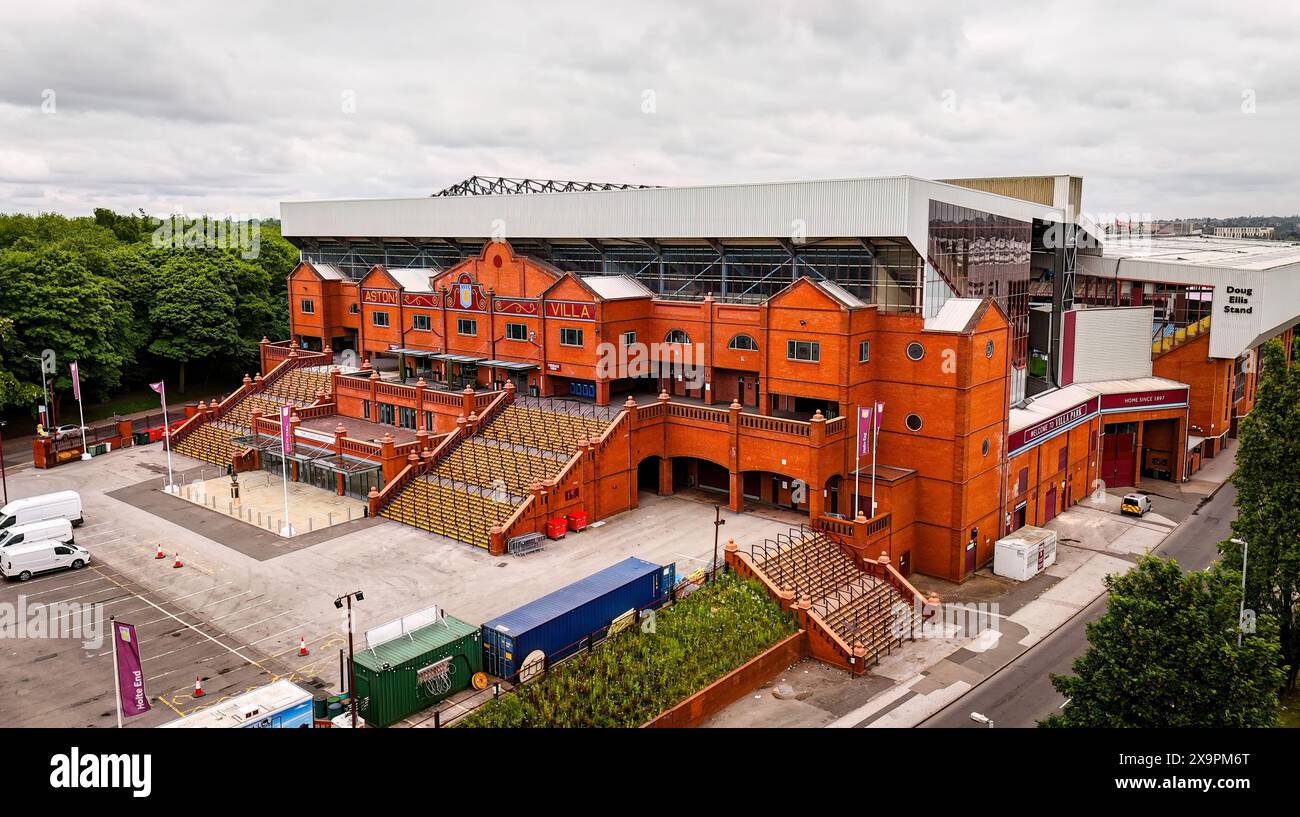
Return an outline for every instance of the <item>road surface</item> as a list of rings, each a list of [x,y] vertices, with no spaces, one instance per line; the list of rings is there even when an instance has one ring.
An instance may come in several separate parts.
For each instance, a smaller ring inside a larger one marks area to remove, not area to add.
[[[1086,650],[1086,624],[1105,612],[1107,596],[1103,595],[1064,625],[965,695],[921,723],[920,727],[986,728],[970,719],[971,712],[978,712],[991,719],[996,727],[1031,727],[1056,710],[1065,700],[1051,685],[1050,674],[1069,674],[1074,659]],[[1218,557],[1217,544],[1231,535],[1230,523],[1235,517],[1235,488],[1228,482],[1204,505],[1171,533],[1155,551],[1156,555],[1175,558],[1185,569],[1203,569]]]

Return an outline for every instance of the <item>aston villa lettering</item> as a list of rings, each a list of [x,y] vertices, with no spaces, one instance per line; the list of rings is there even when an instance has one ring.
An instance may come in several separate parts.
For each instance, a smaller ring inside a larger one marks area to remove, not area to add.
[[[1100,404],[1099,398],[1095,397],[1087,401],[1060,413],[1035,425],[1011,434],[1009,442],[1010,453],[1014,454],[1020,449],[1055,433],[1097,412]]]
[[[591,303],[560,301],[546,301],[545,306],[545,317],[550,318],[559,318],[575,320],[595,321],[595,305]]]
[[[365,289],[362,294],[364,303],[383,305],[396,306],[399,304],[398,291],[394,290],[370,289]]]
[[[1188,399],[1188,393],[1186,389],[1172,389],[1165,390],[1103,395],[1101,407],[1104,411],[1115,410],[1136,409],[1152,407],[1177,407],[1186,404]]]

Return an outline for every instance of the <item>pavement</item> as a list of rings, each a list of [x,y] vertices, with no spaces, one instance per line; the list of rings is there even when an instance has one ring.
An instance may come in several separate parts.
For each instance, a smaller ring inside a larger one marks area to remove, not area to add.
[[[387,520],[366,519],[284,539],[217,511],[163,493],[167,456],[159,445],[125,449],[52,469],[18,468],[8,475],[13,498],[70,489],[81,492],[86,524],[76,530],[76,542],[91,551],[92,563],[82,570],[42,575],[27,583],[0,582],[0,613],[15,614],[22,603],[81,603],[139,627],[146,687],[155,709],[128,721],[127,726],[151,726],[283,677],[337,693],[340,682],[340,654],[347,646],[347,621],[332,604],[341,593],[361,589],[366,599],[353,607],[357,648],[365,648],[365,631],[435,603],[465,621],[482,622],[632,555],[658,563],[675,562],[683,575],[708,564],[713,551],[715,497],[640,497],[641,506],[523,557],[495,557],[483,550]],[[113,726],[111,659],[103,647],[86,649],[79,638],[24,637],[0,631],[0,726]],[[723,507],[723,535],[744,542],[773,537],[791,527],[781,512],[732,514]],[[205,466],[176,454],[176,473],[193,474]],[[206,695],[196,699],[191,694],[196,675],[202,678]],[[305,641],[310,655],[298,656],[299,639]],[[172,568],[173,554],[180,554],[183,567]],[[160,543],[167,558],[153,558]]]
[[[983,713],[1000,726],[1032,726],[1063,702],[1050,686],[1050,673],[1065,673],[1086,645],[1085,624],[1105,610],[1105,576],[1128,570],[1141,555],[1152,552],[1175,557],[1187,568],[1201,568],[1217,557],[1217,543],[1229,535],[1235,491],[1227,481],[1234,470],[1235,440],[1224,453],[1209,461],[1193,481],[1180,485],[1147,479],[1141,489],[1152,496],[1152,511],[1140,518],[1119,515],[1120,496],[1132,489],[1118,489],[1091,496],[1045,525],[1058,533],[1058,561],[1029,581],[1017,583],[994,575],[988,566],[959,586],[920,575],[911,578],[922,593],[937,592],[944,602],[988,603],[997,624],[972,639],[949,628],[935,636],[904,643],[863,676],[856,677],[811,660],[802,661],[768,684],[714,716],[704,726],[719,727],[763,726],[865,728],[931,726],[980,727],[969,718],[971,710]],[[790,684],[796,695],[780,700],[772,692],[778,684]]]

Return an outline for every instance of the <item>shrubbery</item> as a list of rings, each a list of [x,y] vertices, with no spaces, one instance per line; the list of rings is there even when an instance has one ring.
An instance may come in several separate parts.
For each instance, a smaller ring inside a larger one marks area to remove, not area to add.
[[[536,681],[485,705],[455,725],[471,727],[636,727],[658,715],[798,630],[792,617],[780,609],[759,584],[726,573],[681,601],[657,612],[653,634],[634,628],[562,664]]]

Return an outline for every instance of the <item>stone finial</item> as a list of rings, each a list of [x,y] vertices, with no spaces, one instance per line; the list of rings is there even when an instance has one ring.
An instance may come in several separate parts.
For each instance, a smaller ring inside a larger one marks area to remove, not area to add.
[[[803,610],[810,610],[812,605],[811,598],[808,594],[803,594],[798,601],[798,607]]]
[[[625,402],[623,408],[630,411],[636,409],[637,405],[635,400],[633,397],[629,396]]]
[[[371,380],[376,381],[380,380],[380,373],[376,370],[372,370],[370,377]]]
[[[724,552],[735,552],[739,549],[733,538],[729,538],[727,542],[724,547]]]
[[[248,374],[245,374],[242,381],[245,386],[249,385],[253,382],[251,378]]]
[[[661,402],[666,402],[670,400],[670,397],[667,391],[661,391],[657,399]]]
[[[815,411],[811,421],[814,422],[825,422],[825,418],[820,409],[815,410]]]
[[[260,384],[263,378],[262,372],[258,372],[254,378],[254,382]]]
[[[417,388],[422,390],[426,388],[427,384],[422,375],[417,381],[416,386]]]
[[[734,399],[729,406],[729,410],[736,411],[741,411],[742,407],[738,400]]]
[[[372,501],[378,499],[379,495],[379,491],[373,488],[368,492],[368,499]]]
[[[368,357],[363,358],[360,368],[363,369],[368,369],[372,368],[371,359]]]
[[[329,344],[325,344],[322,349],[322,354],[328,355],[332,355],[333,351],[331,346]]]
[[[926,599],[926,604],[933,606],[938,606],[941,602],[939,595],[935,592],[931,591]]]
[[[474,395],[475,393],[474,389],[470,386],[467,385],[462,392],[463,395]]]
[[[347,429],[345,425],[340,422],[336,427],[334,431],[335,435],[346,435]]]
[[[407,457],[407,461],[413,466],[419,462],[419,455],[415,452],[410,452]]]
[[[385,445],[389,445],[393,444],[393,438],[390,433],[386,432],[381,439],[381,444]]]
[[[859,510],[858,511],[855,517],[855,522],[862,523],[867,523],[868,519],[863,511]]]
[[[206,404],[204,400],[200,400],[198,407],[199,411],[201,412],[206,410]]]
[[[890,558],[888,552],[882,550],[881,554],[877,561],[883,565],[888,565],[890,562]]]

